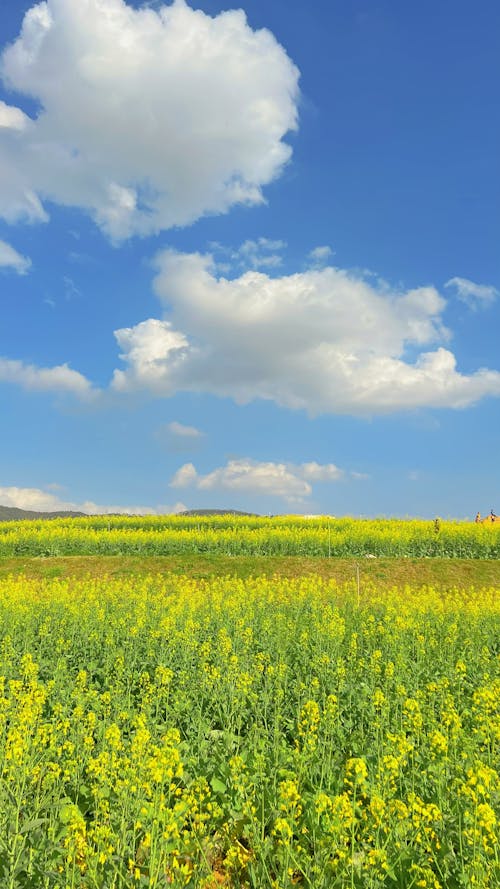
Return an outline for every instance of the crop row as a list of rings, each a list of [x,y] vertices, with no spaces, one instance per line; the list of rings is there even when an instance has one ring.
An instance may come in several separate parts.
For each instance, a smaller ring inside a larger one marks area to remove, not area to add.
[[[188,553],[221,553],[233,555],[284,555],[356,557],[365,555],[409,557],[447,557],[496,559],[500,557],[500,527],[477,525],[471,522],[404,520],[306,519],[294,517],[254,518],[227,516],[203,518],[169,516],[139,517],[99,517],[38,522],[0,522],[0,556],[31,555],[125,554],[168,555]]]

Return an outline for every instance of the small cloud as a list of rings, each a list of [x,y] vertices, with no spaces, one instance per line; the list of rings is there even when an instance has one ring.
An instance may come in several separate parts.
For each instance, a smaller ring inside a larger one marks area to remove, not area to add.
[[[356,480],[366,480],[370,478],[369,474],[360,472],[352,471],[350,473],[351,478],[355,479]]]
[[[216,260],[216,266],[220,273],[229,272],[232,266],[245,271],[249,269],[255,270],[276,268],[284,262],[281,253],[287,246],[287,242],[283,240],[271,239],[260,237],[255,240],[247,239],[237,248],[231,248],[225,247],[218,242],[211,242],[209,246],[213,253],[222,257],[222,261]]]
[[[279,253],[273,252],[284,248],[286,242],[278,241],[271,241],[264,238],[260,238],[256,241],[250,240],[245,241],[237,251],[233,255],[233,259],[239,259],[241,265],[247,265],[254,269],[276,267],[282,263],[282,257]]]
[[[343,476],[343,471],[333,464],[331,463],[322,465],[315,462],[309,462],[301,465],[300,469],[304,478],[310,481],[335,481]]]
[[[203,437],[204,433],[192,426],[182,424],[176,421],[173,421],[166,425],[171,434],[179,437],[192,439],[196,439]]]
[[[190,451],[198,448],[205,437],[205,433],[193,426],[185,425],[177,421],[173,421],[159,427],[156,432],[156,438],[160,440],[171,451]]]
[[[0,382],[14,383],[29,391],[65,393],[70,393],[84,399],[92,398],[96,392],[89,380],[79,372],[72,369],[66,364],[46,368],[24,363],[19,360],[11,360],[0,357]]]
[[[419,480],[420,478],[420,472],[416,470],[413,470],[408,473],[408,477],[410,481],[414,481],[415,482]]]
[[[330,257],[334,255],[334,252],[330,246],[325,245],[323,246],[318,246],[309,252],[308,257],[314,265],[321,265],[327,261]]]
[[[31,267],[31,260],[17,252],[12,246],[3,241],[0,241],[0,268],[7,268],[12,269],[19,274],[23,275],[27,273]]]
[[[69,276],[63,276],[64,289],[66,300],[70,301],[82,295],[77,287],[73,279]]]
[[[98,261],[88,253],[73,250],[68,253],[68,258],[71,262],[80,264],[81,265],[95,265]]]
[[[453,277],[444,284],[446,288],[454,287],[457,292],[458,298],[472,309],[484,308],[492,304],[500,294],[499,290],[491,285],[478,284],[468,279],[457,277]]]

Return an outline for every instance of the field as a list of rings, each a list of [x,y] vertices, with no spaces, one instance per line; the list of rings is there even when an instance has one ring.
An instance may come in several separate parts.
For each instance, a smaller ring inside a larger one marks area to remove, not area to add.
[[[41,521],[0,522],[0,556],[14,556],[127,555],[138,554],[150,556],[212,553],[239,556],[289,556],[346,558],[369,555],[392,557],[433,557],[495,559],[500,558],[500,525],[484,525],[468,522],[378,519],[374,520],[286,517],[222,516],[205,517],[189,516],[153,516],[141,517],[99,516]]]
[[[133,887],[368,889],[495,889],[500,883],[499,821],[500,817],[500,577],[494,556],[500,541],[498,530],[461,523],[351,521],[230,519],[102,519],[6,524],[0,528],[0,885],[9,889],[119,889]]]

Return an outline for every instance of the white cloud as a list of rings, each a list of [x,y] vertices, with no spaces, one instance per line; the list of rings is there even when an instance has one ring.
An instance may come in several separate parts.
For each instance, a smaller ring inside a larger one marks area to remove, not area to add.
[[[64,289],[65,298],[69,301],[73,299],[77,298],[81,296],[81,292],[76,285],[73,279],[69,276],[64,275],[62,278]]]
[[[212,17],[180,0],[157,9],[132,7],[121,0],[47,0],[32,7],[25,16],[20,36],[2,54],[1,71],[6,86],[39,102],[40,111],[34,120],[15,107],[0,103],[0,213],[8,220],[44,221],[48,218],[42,202],[46,200],[86,210],[109,237],[116,241],[134,234],[143,235],[190,223],[208,213],[223,213],[236,203],[256,204],[263,201],[262,188],[278,176],[292,154],[283,137],[297,126],[298,71],[272,34],[265,29],[253,31],[240,8]]]
[[[274,240],[263,237],[255,239],[248,239],[236,248],[226,246],[218,242],[210,242],[209,247],[214,260],[214,266],[219,272],[224,274],[232,270],[238,271],[252,269],[269,269],[276,268],[283,263],[282,251],[287,247],[287,242],[283,240]]]
[[[170,481],[170,486],[176,488],[187,487],[196,483],[198,478],[196,469],[192,463],[187,463],[178,469]]]
[[[5,382],[16,384],[27,390],[45,392],[70,393],[84,399],[93,397],[96,393],[91,384],[81,373],[70,368],[67,364],[46,368],[42,368],[16,360],[11,360],[0,357],[0,383]]]
[[[492,285],[483,285],[475,283],[467,279],[459,277],[454,277],[447,281],[444,286],[448,288],[453,287],[457,290],[458,297],[471,308],[485,307],[493,303],[500,294],[500,291]]]
[[[467,406],[488,395],[500,396],[500,372],[483,368],[468,376],[457,371],[455,355],[443,346],[451,337],[441,318],[447,303],[433,286],[422,287],[402,292],[361,274],[330,267],[275,278],[251,270],[232,280],[217,275],[211,255],[181,254],[168,249],[157,256],[154,289],[165,309],[165,319],[151,319],[115,332],[126,368],[115,372],[112,387],[122,391],[148,389],[161,396],[180,391],[206,392],[245,403],[262,397],[289,408],[304,409],[311,413],[378,414],[423,407],[458,408]]]
[[[30,118],[20,109],[16,107],[8,105],[4,102],[0,100],[0,129],[15,131],[22,131],[26,129],[30,122]]]
[[[116,370],[113,379],[113,387],[119,390],[146,387],[159,393],[172,393],[175,389],[175,382],[169,383],[169,365],[175,365],[182,361],[189,348],[188,341],[184,335],[174,330],[169,322],[152,319],[148,319],[131,328],[126,328],[115,331],[115,336],[122,351],[120,356],[130,365],[127,372]]]
[[[239,260],[240,264],[247,268],[259,269],[260,268],[271,268],[279,266],[282,262],[282,257],[280,253],[275,251],[282,251],[286,246],[286,242],[281,240],[272,240],[262,237],[256,240],[246,240],[232,255],[233,259]]]
[[[0,268],[11,268],[22,275],[27,273],[31,266],[31,261],[30,259],[19,254],[12,246],[1,240],[0,241]]]
[[[164,505],[157,507],[131,505],[103,505],[97,504],[92,501],[74,502],[63,500],[48,490],[10,486],[0,487],[0,505],[33,511],[48,512],[71,511],[95,514],[121,513],[134,515],[162,513],[161,514],[181,512],[185,509],[184,504],[178,503],[170,507]],[[49,485],[47,487],[53,489],[56,485]]]
[[[333,464],[331,463],[322,465],[315,462],[303,463],[301,469],[304,478],[311,482],[320,481],[335,481],[343,476],[343,471]]]
[[[322,246],[318,246],[309,252],[308,256],[311,261],[315,264],[319,265],[325,263],[333,254],[331,247],[326,245]]]
[[[156,431],[156,438],[165,445],[169,451],[181,452],[186,451],[192,451],[198,448],[205,437],[205,433],[193,426],[183,424],[177,421],[173,421],[166,424],[162,424]]]
[[[175,514],[183,511],[187,508],[182,502],[178,502],[172,505],[166,504],[162,504],[155,507],[142,505],[105,505],[97,504],[92,501],[84,501],[83,503],[75,505],[78,510],[90,514],[126,514],[130,515],[165,514]]]
[[[181,438],[196,439],[203,437],[204,433],[195,427],[182,424],[176,421],[171,421],[167,426],[168,431],[173,435]]]
[[[170,481],[170,486],[175,488],[192,487],[201,490],[226,490],[278,497],[291,503],[300,502],[311,495],[312,489],[310,482],[323,481],[337,481],[344,473],[332,464],[322,465],[314,462],[297,465],[289,463],[259,462],[245,458],[230,460],[225,466],[220,467],[205,475],[199,475],[193,463],[188,463],[179,468]]]
[[[0,487],[0,505],[5,506],[37,511],[58,511],[61,509],[72,509],[71,505],[66,504],[58,498],[55,494],[36,488],[23,488],[11,486],[12,487]]]
[[[0,102],[0,215],[11,223],[20,220],[31,222],[46,222],[49,218],[31,184],[30,165],[28,144],[33,134],[33,121],[20,109]]]
[[[208,474],[199,476],[193,464],[186,464],[176,472],[170,483],[171,487],[177,488],[184,487],[195,487],[200,490],[227,490],[279,497],[289,502],[301,501],[312,493],[311,485],[306,481],[298,476],[284,464],[268,462],[259,463],[246,459],[229,461],[227,465],[216,469]]]

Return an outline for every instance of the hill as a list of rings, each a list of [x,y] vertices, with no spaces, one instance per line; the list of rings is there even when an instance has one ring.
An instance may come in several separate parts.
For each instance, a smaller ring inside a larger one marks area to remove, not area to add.
[[[85,517],[89,514],[76,511],[64,511],[42,512],[4,506],[0,506],[0,521],[10,521],[33,520],[78,517]],[[183,511],[178,515],[187,516],[233,515],[238,516],[256,516],[257,514],[231,509],[193,509]]]
[[[84,512],[70,511],[41,512],[21,509],[13,507],[0,506],[0,521],[13,521],[30,520],[50,519],[62,517],[82,517],[86,515]]]

